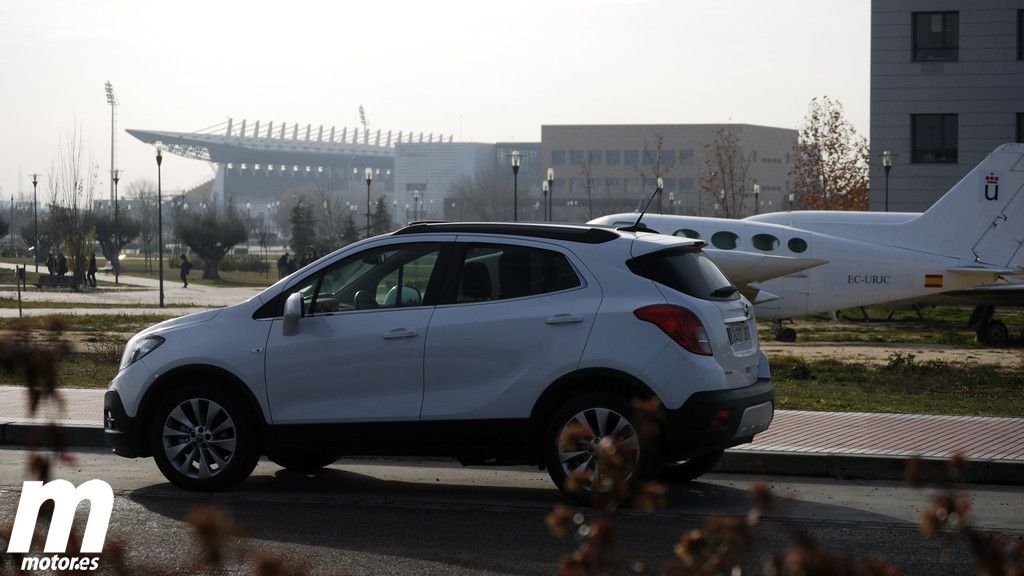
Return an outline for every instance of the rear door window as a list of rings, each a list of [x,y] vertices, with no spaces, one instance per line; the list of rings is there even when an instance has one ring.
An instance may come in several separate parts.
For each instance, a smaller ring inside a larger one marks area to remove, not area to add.
[[[665,250],[631,259],[626,263],[633,273],[693,297],[705,300],[734,300],[739,298],[739,292],[702,251],[686,248]]]
[[[572,266],[564,255],[559,252],[523,246],[494,244],[472,244],[466,247],[460,268],[455,303],[483,302],[544,294],[580,287],[582,283]]]

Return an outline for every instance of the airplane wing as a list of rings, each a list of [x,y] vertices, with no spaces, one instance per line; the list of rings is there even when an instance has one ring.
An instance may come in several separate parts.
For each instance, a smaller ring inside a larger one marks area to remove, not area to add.
[[[826,260],[773,255],[733,250],[722,250],[706,247],[704,251],[707,255],[721,270],[726,277],[736,286],[769,280],[775,278],[788,275],[824,264]]]
[[[781,296],[772,293],[749,284],[739,284],[738,288],[741,294],[748,299],[751,303],[755,305],[781,299]]]
[[[1024,267],[1007,268],[976,266],[956,266],[947,268],[946,271],[957,274],[978,275],[1011,276],[1024,276]]]

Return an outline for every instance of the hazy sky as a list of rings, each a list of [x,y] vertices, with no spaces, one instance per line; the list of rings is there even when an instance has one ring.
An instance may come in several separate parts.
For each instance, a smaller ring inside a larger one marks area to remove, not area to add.
[[[80,125],[90,157],[108,183],[110,156],[110,109],[105,100],[103,82],[112,81],[118,100],[118,145],[122,184],[138,178],[155,178],[154,150],[122,132],[127,127],[189,132],[220,123],[227,118],[355,127],[360,103],[365,106],[371,128],[452,134],[457,141],[538,141],[542,124],[599,123],[689,123],[738,122],[797,128],[813,96],[826,94],[840,100],[858,130],[868,135],[870,0],[646,0],[386,1],[212,1],[4,0],[0,7],[0,183],[4,204],[21,189],[30,197],[29,173],[49,170],[61,132]],[[213,176],[207,163],[170,156],[163,161],[165,189],[191,187]]]

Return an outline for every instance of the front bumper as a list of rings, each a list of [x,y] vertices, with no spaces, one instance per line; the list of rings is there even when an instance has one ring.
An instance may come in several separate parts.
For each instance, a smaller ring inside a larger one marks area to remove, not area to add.
[[[760,378],[755,384],[742,388],[694,393],[679,409],[666,411],[664,423],[666,444],[665,453],[666,461],[678,461],[749,442],[753,436],[767,428],[773,418],[774,406],[774,389],[770,378]]]
[[[132,418],[127,416],[120,397],[117,390],[110,389],[106,392],[104,398],[104,411],[103,416],[105,441],[113,450],[118,455],[132,458],[150,455],[144,431],[138,418]]]

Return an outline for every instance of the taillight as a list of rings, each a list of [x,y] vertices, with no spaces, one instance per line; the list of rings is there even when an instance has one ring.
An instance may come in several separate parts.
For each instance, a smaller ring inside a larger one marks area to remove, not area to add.
[[[696,315],[688,309],[672,305],[662,304],[643,307],[634,311],[635,316],[639,319],[656,325],[674,341],[688,351],[696,354],[709,356],[713,354],[711,344],[706,329]]]

